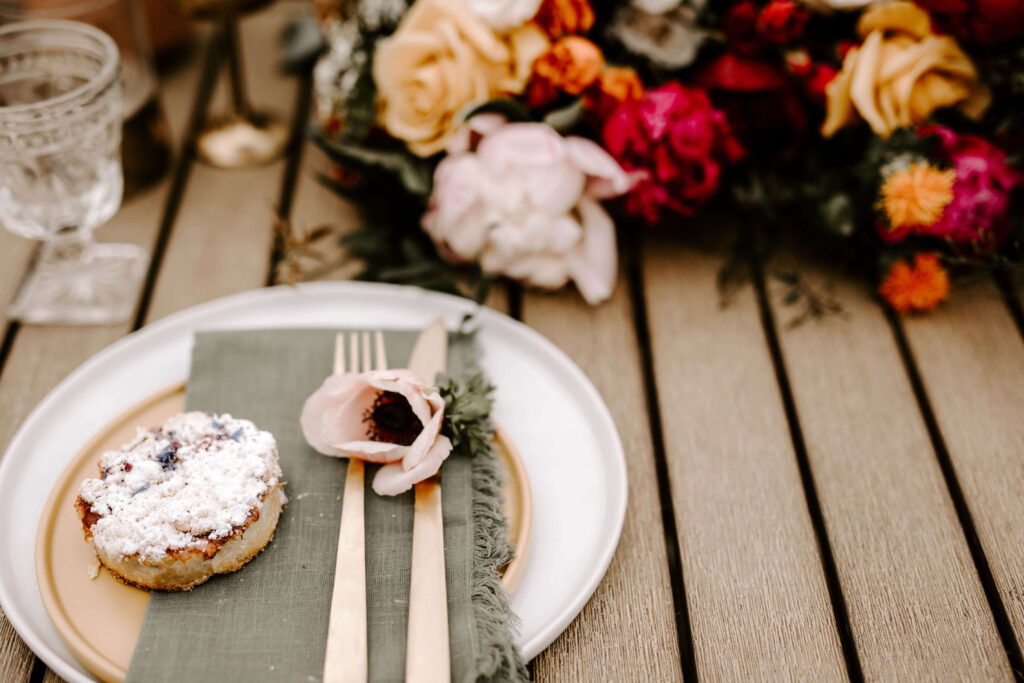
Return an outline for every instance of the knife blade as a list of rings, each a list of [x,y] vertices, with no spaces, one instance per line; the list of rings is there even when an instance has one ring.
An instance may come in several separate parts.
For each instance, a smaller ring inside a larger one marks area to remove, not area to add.
[[[443,320],[439,318],[428,325],[418,336],[410,356],[408,367],[416,376],[429,385],[433,385],[437,374],[445,371],[447,358],[448,335]]]
[[[441,487],[439,474],[415,485],[412,555],[406,663],[406,683],[433,683],[450,680],[450,650],[448,626]],[[428,384],[434,384],[437,373],[445,372],[448,336],[442,319],[436,319],[420,333],[410,357],[409,368],[415,375]]]

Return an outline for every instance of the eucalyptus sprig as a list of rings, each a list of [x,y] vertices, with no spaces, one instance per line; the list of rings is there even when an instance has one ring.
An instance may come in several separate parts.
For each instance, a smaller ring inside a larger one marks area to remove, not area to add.
[[[438,390],[445,402],[445,413],[441,431],[453,443],[453,453],[470,456],[489,449],[494,436],[495,428],[490,416],[493,403],[494,386],[489,383],[483,373],[479,372],[461,380],[442,375],[438,377]]]

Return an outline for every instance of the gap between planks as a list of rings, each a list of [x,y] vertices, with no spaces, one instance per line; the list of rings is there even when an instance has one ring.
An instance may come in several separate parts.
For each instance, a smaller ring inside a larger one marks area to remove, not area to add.
[[[955,504],[1010,663],[1018,679],[1024,679],[1024,662],[1020,653],[1024,638],[1024,534],[1021,521],[1024,517],[1024,467],[1020,466],[1024,447],[1024,341],[993,282],[987,278],[956,290],[950,301],[926,316],[898,319],[891,315],[892,330],[903,348],[909,375],[919,396],[922,413],[931,431],[937,457]]]
[[[660,681],[683,680],[669,562],[657,492],[658,486],[639,343],[636,336],[628,283],[624,271],[612,298],[599,307],[591,309],[573,289],[555,294],[522,293],[522,321],[540,332],[565,351],[592,380],[610,408],[625,446],[630,489],[626,519],[618,549],[602,582],[581,613],[555,642],[533,661],[536,680],[626,680],[640,678]]]
[[[178,208],[162,260],[158,265],[148,309],[140,313],[140,319],[148,323],[187,307],[226,295],[263,286],[267,283],[277,211],[288,198],[288,158],[283,158],[265,166],[247,169],[227,170],[195,164]],[[266,48],[277,44],[283,27],[299,8],[294,3],[282,3],[240,21],[241,43],[248,89],[253,106],[283,115],[293,131],[303,127],[295,125],[295,117],[304,111],[297,103],[308,96],[308,80],[280,73],[277,50]],[[227,108],[227,80],[221,73],[213,96],[207,104],[207,113]],[[293,140],[288,149],[293,156],[298,150]]]
[[[793,409],[808,476],[816,493],[837,580],[863,674],[869,680],[942,678],[952,672],[969,677],[1006,680],[1011,673],[950,496],[934,457],[927,429],[885,318],[863,283],[848,278],[833,280],[835,299],[843,306],[844,314],[809,320],[794,328],[784,323],[776,329],[782,367],[792,396]],[[793,320],[797,314],[780,305],[786,294],[781,284],[758,273],[758,282],[774,320]],[[781,256],[768,270],[798,271],[803,283],[819,293],[827,291],[824,269],[803,264],[793,268],[791,257]]]
[[[5,444],[30,407],[54,384],[89,356],[129,331],[129,325],[85,328],[22,328],[12,348],[10,373],[0,376],[0,406],[16,404],[0,418],[0,438]],[[168,257],[181,259],[180,218],[182,204],[187,204],[196,192],[195,187],[212,177],[233,173],[203,167],[165,181],[158,187],[127,203],[99,235],[103,240],[140,242],[147,246],[156,243],[155,253],[159,256],[159,239],[166,241]],[[295,10],[297,6],[285,4],[283,9],[276,8],[243,21],[241,26],[246,60],[252,64],[247,73],[259,75],[250,85],[255,104],[296,100],[298,95],[281,99],[282,92],[294,91],[296,79],[276,75],[270,78],[261,77],[268,72],[276,74],[275,52],[263,48],[277,39],[284,22]],[[200,114],[192,116],[193,123],[203,119],[202,105],[208,106],[210,99],[196,87],[200,80],[198,64],[192,64],[180,73],[173,74],[162,87],[162,98],[176,138],[180,139],[187,110],[194,102]],[[244,191],[257,195],[278,196],[284,160],[248,175],[248,182],[222,183],[214,188],[227,193],[219,198],[239,201]],[[251,234],[263,230],[267,247],[259,252],[259,264],[243,270],[250,275],[258,270],[259,278],[238,290],[262,285],[268,258],[273,211],[268,210],[260,227],[260,216],[254,211],[225,215],[205,226],[219,230],[234,220],[244,224]],[[167,293],[174,285],[167,284],[165,263],[156,265],[153,294],[159,312],[167,312],[212,298],[220,293],[207,292],[199,275],[191,278],[193,300],[188,303],[178,291]],[[206,235],[193,233],[185,236],[199,245],[213,241]],[[154,319],[143,298],[138,319]],[[171,185],[180,182],[181,200],[175,204]],[[6,642],[4,630],[10,626],[0,618],[0,643]],[[234,255],[227,244],[221,246],[229,265]],[[6,662],[0,659],[0,680],[7,680]],[[186,151],[180,155],[178,164],[191,163]],[[266,179],[261,183],[254,183],[252,176],[259,174]],[[18,376],[8,383],[4,381],[16,370]],[[190,150],[191,144],[187,139],[181,149]],[[148,226],[148,230],[140,232],[139,225]],[[252,189],[273,189],[264,193]],[[157,226],[154,216],[162,219]]]
[[[810,678],[817,680],[845,680],[847,668],[772,362],[753,289],[745,288],[726,309],[720,309],[716,283],[721,253],[702,254],[673,240],[649,236],[643,254],[643,277],[654,370],[698,675],[712,679]]]

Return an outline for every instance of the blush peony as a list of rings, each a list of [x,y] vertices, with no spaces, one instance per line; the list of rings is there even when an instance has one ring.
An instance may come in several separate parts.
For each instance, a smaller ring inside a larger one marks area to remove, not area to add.
[[[430,204],[421,224],[447,259],[456,262],[478,261],[484,272],[505,275],[542,288],[560,288],[572,279],[587,302],[597,304],[610,296],[618,273],[614,224],[597,200],[618,196],[629,190],[634,180],[598,145],[581,137],[563,137],[544,123],[507,123],[498,115],[484,114],[471,119],[452,140],[447,157],[437,166]]]

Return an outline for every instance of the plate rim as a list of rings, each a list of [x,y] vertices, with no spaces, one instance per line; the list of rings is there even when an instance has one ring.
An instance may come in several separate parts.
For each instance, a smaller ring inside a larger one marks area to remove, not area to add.
[[[605,401],[590,379],[563,350],[531,327],[500,312],[454,295],[407,286],[353,281],[324,281],[251,289],[210,300],[180,310],[128,334],[95,353],[72,371],[45,395],[19,426],[0,459],[0,484],[4,481],[14,461],[8,454],[21,449],[29,429],[66,388],[125,347],[139,339],[157,335],[165,329],[186,323],[190,318],[206,316],[220,309],[240,306],[250,301],[308,292],[313,295],[334,294],[362,294],[425,300],[450,311],[476,314],[481,326],[494,326],[526,338],[559,364],[587,394],[600,419],[610,427],[611,449],[617,457],[608,461],[615,470],[609,488],[614,494],[607,508],[614,532],[608,535],[591,570],[580,583],[573,599],[534,636],[522,644],[523,656],[529,660],[538,655],[556,639],[582,610],[600,584],[617,549],[624,524],[628,499],[628,479],[625,450],[616,424]],[[86,680],[80,672],[67,664],[61,654],[49,646],[31,625],[29,617],[14,606],[6,578],[0,573],[0,607],[15,630],[29,648],[53,670],[70,681]],[[36,519],[34,528],[38,529],[40,519]]]

